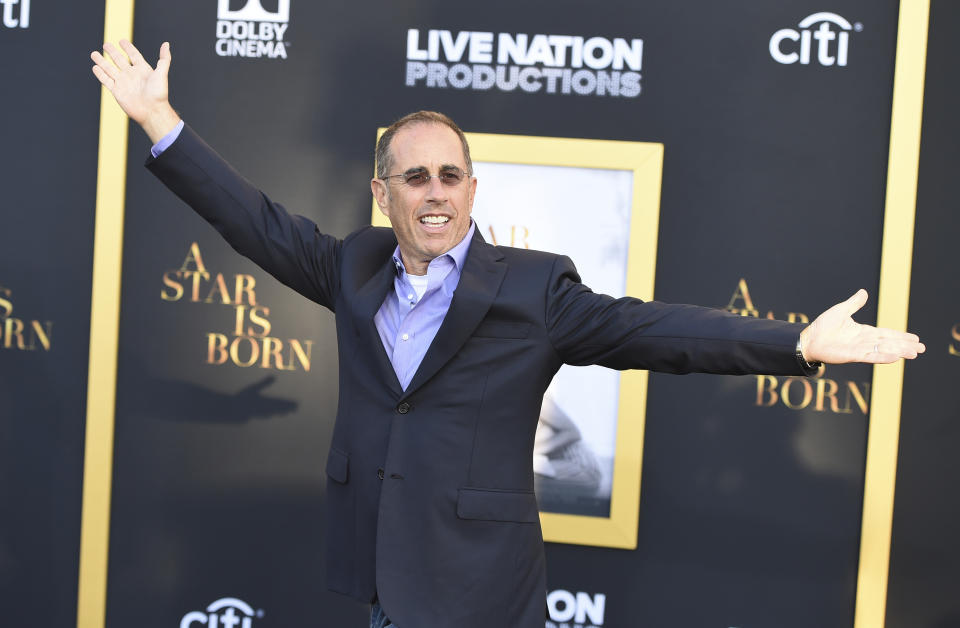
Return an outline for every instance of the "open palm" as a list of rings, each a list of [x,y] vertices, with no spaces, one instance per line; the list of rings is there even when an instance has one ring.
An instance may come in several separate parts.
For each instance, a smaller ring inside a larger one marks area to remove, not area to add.
[[[99,81],[109,90],[125,113],[133,120],[142,125],[155,142],[153,126],[165,127],[160,136],[170,129],[170,120],[176,116],[168,102],[168,76],[171,62],[170,45],[166,42],[161,45],[156,68],[152,67],[131,42],[122,39],[119,44],[123,52],[111,43],[106,43],[103,48],[109,60],[96,50],[90,54],[95,64],[92,70]]]
[[[857,323],[852,317],[867,301],[866,290],[860,290],[850,298],[832,307],[820,315],[802,334],[802,343],[807,360],[838,364],[851,362],[888,363],[904,358],[913,359],[926,348],[914,334]]]

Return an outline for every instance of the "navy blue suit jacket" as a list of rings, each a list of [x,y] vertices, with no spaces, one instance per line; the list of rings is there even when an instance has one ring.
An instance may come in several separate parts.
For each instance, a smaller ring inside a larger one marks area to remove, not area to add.
[[[804,374],[793,349],[802,326],[775,321],[742,318],[718,310],[597,295],[582,284],[569,258],[548,253],[488,245],[476,232],[448,313],[407,390],[402,390],[375,328],[374,316],[392,285],[395,270],[390,257],[397,243],[391,229],[367,227],[340,239],[321,233],[310,220],[289,214],[248,183],[188,128],[159,158],[147,160],[149,169],[207,220],[239,251],[290,287],[335,313],[339,348],[339,405],[327,466],[327,555],[329,588],[368,602],[377,594],[391,619],[401,628],[543,628],[546,587],[544,553],[532,472],[532,450],[543,392],[562,363],[674,372]]]

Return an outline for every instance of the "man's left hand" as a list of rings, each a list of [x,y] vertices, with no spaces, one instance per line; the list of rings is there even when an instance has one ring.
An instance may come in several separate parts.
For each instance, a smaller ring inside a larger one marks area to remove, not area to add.
[[[861,289],[850,298],[821,313],[801,334],[802,353],[808,362],[821,362],[835,364],[855,362],[876,363],[892,363],[902,358],[913,359],[926,350],[917,335],[858,323],[851,317],[866,303],[868,296],[866,290]]]

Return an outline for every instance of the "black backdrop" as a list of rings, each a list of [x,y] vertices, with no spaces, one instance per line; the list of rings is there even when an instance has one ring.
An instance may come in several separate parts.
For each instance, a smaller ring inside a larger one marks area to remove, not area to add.
[[[920,625],[941,628],[960,625],[960,602],[956,596],[957,566],[960,556],[955,523],[960,517],[960,503],[956,488],[960,472],[956,451],[960,438],[960,401],[955,384],[960,370],[960,298],[955,287],[960,284],[960,258],[955,241],[960,225],[953,187],[960,158],[960,125],[955,117],[960,103],[960,92],[951,77],[955,74],[957,54],[951,42],[950,24],[960,19],[957,3],[934,0],[931,10],[911,287],[909,327],[927,339],[928,355],[905,372],[901,437],[893,531],[887,625],[892,628]]]
[[[103,36],[104,3],[33,2],[27,9],[24,29],[22,6],[6,4],[0,26],[0,65],[3,84],[0,132],[0,181],[3,191],[0,219],[0,598],[3,624],[13,626],[67,626],[75,622],[83,462],[97,161],[99,100],[91,84],[85,51]]]
[[[283,58],[218,55],[216,1],[137,4],[134,39],[150,60],[164,39],[173,43],[172,100],[185,119],[238,168],[273,197],[340,237],[370,221],[369,181],[376,128],[421,107],[448,112],[466,131],[659,142],[665,145],[655,296],[660,300],[755,309],[758,316],[813,315],[864,286],[873,297],[858,319],[875,321],[899,3],[837,0],[827,9],[851,22],[847,66],[820,64],[814,47],[811,64],[780,64],[767,51],[771,36],[823,8],[796,0],[763,6],[752,3],[605,2],[601,10],[576,3],[487,3],[482,9],[428,2],[368,6],[291,1]],[[322,543],[324,463],[337,402],[333,316],[286,289],[234,252],[142,168],[150,143],[132,128],[129,148],[106,625],[172,626],[221,597],[239,598],[255,608],[254,626],[363,626],[366,609],[324,590]],[[753,378],[651,375],[637,550],[548,544],[549,588],[604,601],[604,611],[585,626],[852,626],[857,575],[871,368],[828,367],[804,404],[804,382]],[[17,513],[1,525],[0,583],[10,600],[36,600],[19,625],[64,625],[73,621],[76,577],[95,163],[97,93],[84,57],[102,35],[102,8],[51,13],[35,0],[30,29],[0,29],[0,52],[41,48],[47,40],[76,62],[51,64],[37,54],[11,65],[3,107],[32,123],[9,126],[0,164],[16,192],[7,195],[0,241],[0,286],[13,291],[13,316],[55,323],[51,351],[0,351],[3,427],[4,495]],[[903,433],[888,623],[939,628],[957,608],[948,583],[959,558],[942,505],[957,470],[947,454],[957,440],[947,379],[960,360],[945,349],[960,315],[949,299],[952,220],[945,189],[956,160],[948,34],[951,7],[934,2],[931,38],[910,321],[931,345],[930,355],[906,368]],[[641,94],[633,97],[405,86],[407,29],[642,38]],[[242,366],[260,339],[252,307],[282,345],[282,364]],[[236,340],[237,311],[254,335]],[[79,96],[63,117],[60,89]],[[230,296],[214,290],[219,272]],[[41,604],[53,586],[57,604]],[[835,385],[837,403],[821,393]],[[298,360],[295,343],[310,355]]]

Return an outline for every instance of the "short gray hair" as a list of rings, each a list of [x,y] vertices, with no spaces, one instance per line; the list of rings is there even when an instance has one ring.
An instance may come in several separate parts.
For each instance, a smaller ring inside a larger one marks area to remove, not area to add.
[[[462,130],[453,120],[444,114],[432,111],[418,111],[406,115],[389,126],[380,138],[377,144],[375,156],[376,164],[376,177],[381,178],[386,177],[393,166],[393,157],[390,149],[393,138],[398,131],[404,127],[420,123],[445,125],[456,133],[462,145],[464,159],[468,174],[473,172],[468,142]]]

